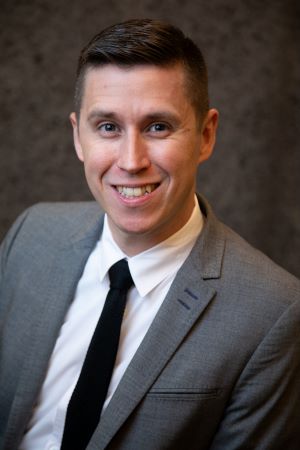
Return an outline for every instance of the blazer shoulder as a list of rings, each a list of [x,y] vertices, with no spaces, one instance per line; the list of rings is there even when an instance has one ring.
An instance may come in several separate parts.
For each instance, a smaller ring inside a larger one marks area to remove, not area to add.
[[[26,220],[26,226],[29,222],[31,226],[35,226],[37,227],[42,226],[47,228],[47,230],[55,229],[63,227],[70,227],[74,228],[77,222],[79,225],[90,221],[90,220],[103,214],[103,213],[99,206],[96,202],[90,201],[92,202],[68,202],[46,203],[37,203],[26,210],[20,217]],[[19,217],[16,222],[19,223]]]
[[[217,284],[222,285],[226,292],[231,291],[243,292],[243,296],[249,298],[258,297],[258,292],[268,298],[280,298],[285,304],[290,304],[289,295],[300,299],[300,280],[288,272],[273,261],[261,251],[254,247],[237,233],[217,218],[209,204],[203,196],[198,196],[200,207],[206,219],[205,226],[202,233],[201,233],[189,260],[193,265],[188,267],[198,267],[204,279],[216,280]]]
[[[87,221],[91,217],[104,213],[99,206],[95,201],[87,201],[85,202],[57,202],[49,203],[45,202],[36,204],[27,209],[25,212],[30,219],[34,221],[42,222],[46,222],[50,221],[55,224],[60,221],[64,223],[72,222],[76,219],[85,216],[87,217]]]
[[[266,254],[254,247],[234,231],[222,224],[225,237],[225,248],[223,264],[223,270],[227,280],[230,279],[238,284],[243,283],[245,288],[249,286],[255,291],[263,291],[273,297],[285,302],[290,303],[297,299],[300,301],[300,280],[273,261]]]
[[[3,264],[13,249],[19,249],[20,253],[26,251],[26,248],[33,248],[38,249],[39,245],[45,248],[52,246],[61,245],[65,242],[69,242],[73,236],[80,235],[84,236],[89,234],[91,229],[98,230],[103,216],[103,212],[97,203],[92,202],[69,202],[47,203],[39,203],[30,207],[19,216],[8,232],[1,245],[1,259]]]

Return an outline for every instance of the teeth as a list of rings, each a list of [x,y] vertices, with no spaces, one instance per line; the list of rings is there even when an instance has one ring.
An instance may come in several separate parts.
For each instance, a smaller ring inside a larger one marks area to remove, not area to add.
[[[155,185],[154,184],[144,186],[136,187],[116,186],[117,189],[119,193],[125,197],[129,198],[138,197],[149,194],[150,193],[155,189]]]
[[[147,193],[151,193],[155,188],[155,185],[147,185],[145,188],[145,189]]]
[[[135,197],[137,197],[143,195],[145,192],[144,188],[138,187],[137,187],[133,189],[133,193]]]

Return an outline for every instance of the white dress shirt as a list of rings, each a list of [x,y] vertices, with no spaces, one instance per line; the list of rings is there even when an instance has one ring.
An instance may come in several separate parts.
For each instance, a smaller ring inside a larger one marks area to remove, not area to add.
[[[135,285],[129,292],[121,330],[120,341],[115,365],[103,411],[107,406],[125,371],[148,330],[168,291],[178,271],[190,252],[203,226],[203,220],[197,199],[193,212],[188,222],[176,233],[161,243],[133,257],[127,257],[116,244],[109,229],[107,218],[105,217],[102,235],[88,259],[82,276],[79,281],[73,301],[66,316],[49,363],[49,368],[35,410],[19,450],[59,450],[61,443],[67,406],[79,376],[90,341],[102,310],[109,287],[108,270],[114,263],[123,258],[128,260],[129,268]]]

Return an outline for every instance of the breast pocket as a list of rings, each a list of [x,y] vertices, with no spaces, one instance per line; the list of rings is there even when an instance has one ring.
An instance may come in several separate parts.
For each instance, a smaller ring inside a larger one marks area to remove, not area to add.
[[[150,390],[147,396],[149,398],[160,400],[188,401],[207,400],[216,398],[220,396],[222,392],[222,388],[212,388],[208,387],[194,388],[159,388],[157,387]]]
[[[122,437],[122,446],[126,442],[125,449],[145,448],[149,450],[163,449],[168,450],[177,450],[187,448],[191,450],[206,450],[209,446],[224,410],[225,399],[223,388],[205,386],[193,388],[187,387],[159,386],[156,383],[142,400],[132,415],[124,428],[124,433]],[[139,430],[138,435],[133,432]]]

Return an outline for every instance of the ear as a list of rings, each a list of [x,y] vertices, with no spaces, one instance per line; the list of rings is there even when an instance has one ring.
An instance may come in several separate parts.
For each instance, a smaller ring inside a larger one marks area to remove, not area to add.
[[[201,145],[198,162],[201,163],[208,159],[211,155],[213,151],[216,139],[216,134],[218,122],[219,112],[215,109],[210,109],[206,115],[203,121],[201,128]]]
[[[78,120],[75,112],[72,112],[69,117],[70,117],[70,121],[72,125],[73,131],[73,139],[76,152],[79,159],[79,160],[83,162],[84,160],[83,152],[82,149],[79,136],[79,118]]]

